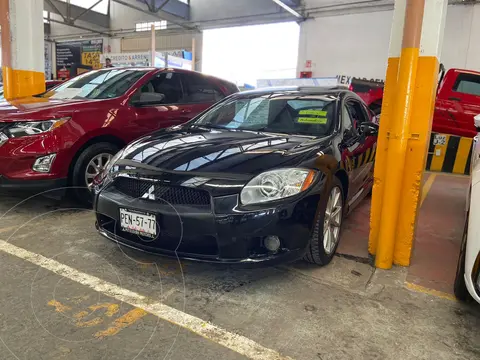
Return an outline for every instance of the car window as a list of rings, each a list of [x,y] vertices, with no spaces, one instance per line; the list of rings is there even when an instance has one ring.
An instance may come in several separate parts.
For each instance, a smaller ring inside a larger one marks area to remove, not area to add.
[[[164,104],[175,104],[183,102],[183,98],[184,96],[181,82],[179,74],[175,73],[160,73],[152,78],[152,79],[140,88],[133,97],[132,100],[135,101],[140,98],[141,93],[155,93],[164,95],[165,97],[163,101]]]
[[[480,76],[475,74],[459,74],[453,89],[454,91],[462,93],[471,95],[480,96]]]
[[[347,100],[346,107],[348,112],[350,116],[351,122],[354,129],[357,130],[360,124],[369,120],[363,108],[362,104],[361,104],[357,101],[353,100],[349,100],[348,102]]]
[[[139,70],[114,69],[110,70],[104,70],[90,71],[76,77],[56,87],[52,90],[37,96],[42,97],[51,97],[55,99],[71,99],[75,98],[100,99],[106,99],[118,97],[122,95],[129,89],[142,77],[146,74],[147,70]]]
[[[342,107],[342,121],[343,127],[345,132],[348,132],[352,130],[353,126],[353,122],[346,104],[345,103]]]
[[[194,74],[185,74],[183,77],[183,81],[185,94],[184,101],[186,103],[214,103],[224,98],[224,96],[220,90],[211,82],[206,78],[200,75]]]
[[[195,122],[195,124],[235,130],[267,131],[284,133],[316,136],[329,134],[334,124],[336,98],[320,96],[309,97],[304,95],[300,96],[270,94],[266,95],[248,95],[236,98],[220,104],[205,114]]]

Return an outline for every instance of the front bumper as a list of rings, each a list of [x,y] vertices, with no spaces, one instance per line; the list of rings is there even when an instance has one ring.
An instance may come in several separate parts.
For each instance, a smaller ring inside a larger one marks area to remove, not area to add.
[[[67,178],[59,179],[35,180],[24,180],[10,179],[0,175],[0,191],[9,191],[13,190],[24,191],[45,191],[57,189],[63,190],[67,185]]]
[[[52,132],[29,136],[9,139],[0,145],[0,188],[16,190],[42,190],[55,188],[65,186],[69,168],[71,161],[71,156],[68,150],[71,143],[70,139],[61,133],[59,128]],[[52,154],[56,154],[49,172],[46,173],[33,170],[33,165],[37,159]],[[5,124],[0,121],[0,131]]]
[[[197,261],[235,264],[247,264],[264,263],[273,264],[297,260],[305,254],[311,235],[311,221],[307,220],[305,198],[267,208],[250,211],[239,211],[236,207],[238,195],[230,195],[212,199],[212,206],[205,208],[180,205],[174,206],[157,201],[134,198],[106,189],[96,196],[94,207],[97,219],[96,227],[101,235],[120,244],[146,252]],[[155,214],[161,232],[155,240],[148,239],[122,231],[119,225],[119,208],[130,209]],[[278,252],[269,252],[263,245],[263,241],[266,236],[278,236],[282,242]]]

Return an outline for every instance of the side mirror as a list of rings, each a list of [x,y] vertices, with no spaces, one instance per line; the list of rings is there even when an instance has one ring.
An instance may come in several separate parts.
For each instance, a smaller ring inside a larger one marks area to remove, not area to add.
[[[160,93],[146,92],[145,93],[141,93],[139,99],[132,102],[132,105],[138,107],[155,105],[159,105],[163,103],[165,99],[165,95]]]
[[[365,136],[377,136],[378,134],[379,126],[376,124],[372,122],[363,122],[365,123],[361,123],[359,129],[361,134]]]
[[[480,114],[479,114],[474,117],[474,124],[478,132],[479,131],[480,133]]]

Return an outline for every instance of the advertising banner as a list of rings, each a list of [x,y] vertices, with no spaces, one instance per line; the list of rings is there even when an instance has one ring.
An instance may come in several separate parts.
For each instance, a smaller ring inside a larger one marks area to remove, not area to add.
[[[104,64],[106,58],[109,58],[114,66],[149,66],[151,59],[151,52],[136,52],[134,53],[113,53],[105,54],[101,56],[101,63]]]
[[[83,65],[92,67],[93,69],[97,69],[101,67],[100,57],[103,49],[103,39],[98,39],[94,40],[88,40],[65,42],[56,43],[56,57],[57,69],[60,69],[64,67],[70,67],[73,65]]]

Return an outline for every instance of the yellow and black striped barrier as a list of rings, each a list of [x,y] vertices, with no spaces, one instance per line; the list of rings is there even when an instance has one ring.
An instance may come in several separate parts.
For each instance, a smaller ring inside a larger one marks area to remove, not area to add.
[[[426,166],[426,170],[457,174],[469,175],[473,140],[472,138],[462,137],[452,135],[436,133],[432,133],[431,135]]]
[[[340,168],[345,169],[349,171],[359,168],[362,166],[374,161],[376,153],[376,143],[373,146],[367,149],[363,152],[357,155],[350,157],[345,158],[347,159],[342,160],[340,164]]]

